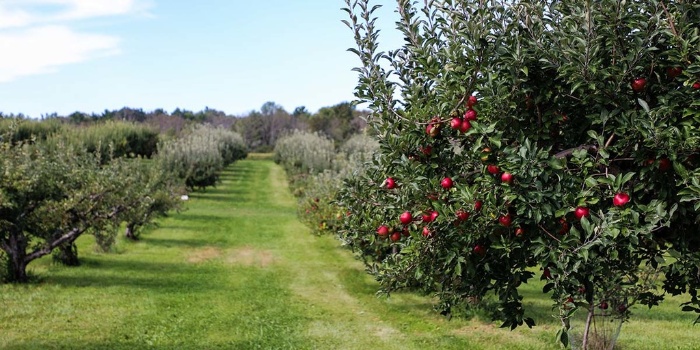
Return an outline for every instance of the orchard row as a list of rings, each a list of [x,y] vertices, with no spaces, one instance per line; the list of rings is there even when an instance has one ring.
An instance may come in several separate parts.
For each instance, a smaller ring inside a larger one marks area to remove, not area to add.
[[[137,239],[139,232],[156,218],[180,207],[181,197],[189,190],[215,185],[221,170],[228,164],[247,155],[241,136],[230,131],[204,126],[196,126],[176,138],[159,141],[160,135],[145,127],[127,123],[110,122],[83,128],[70,129],[36,126],[43,123],[15,119],[0,139],[0,175],[0,266],[4,267],[1,277],[12,282],[24,282],[28,281],[27,264],[52,252],[59,262],[70,265],[79,264],[75,240],[84,234],[94,235],[99,249],[110,250],[118,231],[125,224],[127,237]],[[24,136],[19,130],[38,130],[46,133],[28,133]]]

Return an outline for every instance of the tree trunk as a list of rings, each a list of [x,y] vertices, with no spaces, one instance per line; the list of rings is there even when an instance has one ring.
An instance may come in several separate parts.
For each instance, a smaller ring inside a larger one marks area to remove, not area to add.
[[[80,262],[78,258],[78,252],[77,247],[74,242],[71,242],[60,245],[53,255],[55,261],[67,266],[79,266]]]
[[[27,239],[23,235],[10,233],[9,238],[3,244],[3,250],[8,254],[8,275],[7,277],[10,282],[21,283],[25,283],[29,280],[26,271],[26,267],[28,263],[26,260]]]
[[[584,328],[581,350],[588,350],[590,332],[591,322],[592,321],[595,310],[595,306],[592,302],[589,306],[588,312]]]
[[[136,232],[138,225],[135,223],[128,223],[125,230],[125,237],[131,240],[138,240],[138,238],[136,234]]]

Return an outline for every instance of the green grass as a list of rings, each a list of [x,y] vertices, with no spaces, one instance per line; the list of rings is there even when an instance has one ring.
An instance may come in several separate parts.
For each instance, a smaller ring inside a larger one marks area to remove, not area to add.
[[[528,303],[539,324],[535,329],[520,328],[512,332],[482,318],[446,320],[432,311],[433,300],[409,293],[394,294],[390,299],[375,297],[377,285],[356,260],[331,237],[316,237],[296,219],[294,198],[289,194],[283,170],[263,156],[235,163],[223,175],[221,185],[206,192],[192,194],[186,210],[161,221],[160,227],[144,235],[139,243],[119,240],[115,254],[93,254],[93,240],[84,236],[79,242],[82,266],[69,268],[52,264],[49,258],[31,264],[30,268],[37,281],[28,285],[0,285],[0,349],[426,349],[559,349],[553,340],[558,324],[550,315],[550,301],[539,293],[542,284],[534,283],[527,292]],[[633,321],[624,325],[620,341],[621,349],[700,349],[700,328],[692,326],[692,316],[678,311],[679,299],[671,299],[652,311],[636,309]]]

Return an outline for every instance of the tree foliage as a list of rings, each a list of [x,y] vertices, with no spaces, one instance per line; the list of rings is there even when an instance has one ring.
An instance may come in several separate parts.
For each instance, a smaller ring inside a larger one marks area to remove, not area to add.
[[[689,301],[682,309],[700,313],[700,238],[697,234],[698,216],[700,93],[700,5],[689,1],[489,1],[427,1],[422,5],[406,0],[398,1],[399,24],[406,43],[395,51],[379,52],[374,7],[365,0],[347,1],[348,25],[354,32],[357,48],[352,50],[362,61],[356,95],[374,111],[369,122],[380,140],[380,154],[365,176],[348,181],[340,201],[352,214],[346,218],[343,238],[363,256],[387,293],[411,286],[439,296],[443,313],[490,294],[497,298],[504,328],[535,323],[526,314],[519,288],[539,272],[563,325],[558,338],[568,344],[569,320],[575,312],[625,320],[633,303],[654,306],[667,294],[688,293]],[[395,243],[376,232],[383,226],[409,235]],[[398,217],[405,212],[412,213],[410,222],[403,224]],[[387,189],[387,177],[396,178],[397,188]],[[614,200],[617,195],[629,196],[630,202]],[[450,178],[455,185],[444,186],[443,178]]]
[[[247,150],[243,138],[237,133],[227,130],[206,125],[196,125],[188,132],[176,139],[160,144],[158,160],[164,169],[175,174],[182,179],[189,188],[203,188],[215,185],[218,180],[220,171],[227,165],[247,156]]]

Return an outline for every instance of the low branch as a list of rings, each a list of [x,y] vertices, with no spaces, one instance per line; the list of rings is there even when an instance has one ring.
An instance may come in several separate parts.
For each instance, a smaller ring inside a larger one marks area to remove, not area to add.
[[[27,263],[41,257],[49,254],[57,247],[65,243],[72,242],[91,227],[88,225],[84,227],[76,227],[65,233],[56,239],[50,242],[46,245],[33,251],[32,253],[26,255],[24,259]],[[103,219],[111,219],[126,209],[122,206],[117,206],[108,214],[101,217]],[[93,216],[93,218],[101,218],[98,216]]]

